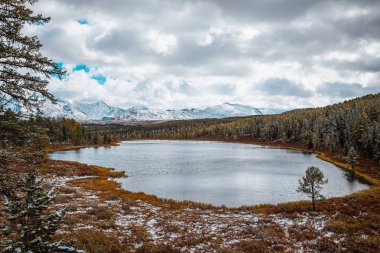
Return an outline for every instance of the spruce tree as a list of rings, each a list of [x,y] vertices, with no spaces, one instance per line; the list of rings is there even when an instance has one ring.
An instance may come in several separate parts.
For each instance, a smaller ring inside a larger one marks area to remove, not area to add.
[[[354,147],[351,147],[347,155],[346,161],[348,165],[349,165],[353,172],[355,172],[355,166],[357,162],[358,154]]]
[[[324,179],[324,175],[322,171],[317,167],[312,166],[308,168],[307,167],[306,174],[300,181],[299,179],[299,186],[297,190],[299,192],[300,192],[304,193],[312,199],[312,204],[314,213],[316,210],[316,200],[321,199],[325,198],[324,197],[321,193],[322,188],[323,190],[323,185],[327,183],[329,181],[326,179]]]
[[[41,55],[40,50],[42,45],[36,36],[28,36],[21,33],[25,25],[42,25],[49,22],[50,18],[44,17],[40,14],[34,15],[30,7],[38,1],[36,0],[0,0],[0,96],[0,105],[5,105],[8,103],[14,103],[23,105],[27,109],[38,109],[38,107],[45,98],[55,102],[54,96],[46,89],[48,81],[52,75],[60,77],[65,74],[52,60]]]
[[[26,175],[17,177],[12,176],[3,165],[0,172],[0,192],[3,204],[3,212],[6,218],[5,224],[2,225],[2,230],[3,236],[0,244],[2,252],[26,252],[30,253],[45,252],[82,252],[72,247],[63,245],[60,241],[56,241],[52,238],[61,224],[65,214],[65,210],[51,210],[49,208],[56,195],[55,188],[49,186],[39,175],[36,169],[30,169]]]

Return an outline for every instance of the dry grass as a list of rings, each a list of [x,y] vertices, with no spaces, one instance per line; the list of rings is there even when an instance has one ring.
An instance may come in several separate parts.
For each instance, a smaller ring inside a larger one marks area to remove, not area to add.
[[[223,252],[228,253],[266,253],[270,252],[269,243],[263,240],[258,240],[252,239],[254,240],[245,241],[241,242],[236,245],[235,249],[224,250]]]
[[[96,220],[105,220],[109,221],[114,219],[115,217],[115,213],[106,206],[94,206],[86,212],[89,215],[95,216]]]
[[[86,229],[83,230],[79,230],[69,234],[65,234],[62,236],[65,241],[69,242],[78,248],[85,250],[86,252],[97,253],[127,253],[131,252],[127,247],[123,247],[116,235],[106,233],[99,231],[97,231]]]
[[[177,249],[175,249],[168,245],[162,245],[148,244],[143,245],[143,246],[136,250],[136,253],[180,253],[181,251]]]

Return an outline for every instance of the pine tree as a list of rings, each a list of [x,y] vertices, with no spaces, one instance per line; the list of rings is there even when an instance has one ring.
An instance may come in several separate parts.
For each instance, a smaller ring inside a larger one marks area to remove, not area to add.
[[[49,207],[56,195],[55,189],[46,184],[35,169],[30,169],[25,176],[14,177],[3,167],[0,173],[0,192],[3,203],[3,211],[5,215],[6,221],[2,228],[3,237],[0,246],[3,252],[26,252],[30,253],[45,252],[82,252],[72,247],[63,245],[60,241],[54,241],[52,237],[56,232],[63,220],[65,214],[65,210],[50,210]]]
[[[323,185],[327,183],[329,181],[326,179],[324,179],[324,175],[322,171],[317,167],[312,166],[308,168],[307,167],[306,174],[302,179],[303,180],[299,180],[299,186],[296,192],[300,192],[304,193],[312,199],[312,204],[314,213],[316,210],[316,206],[315,202],[319,199],[323,199],[324,197],[321,193],[322,188],[323,190]]]
[[[358,154],[354,147],[351,147],[348,153],[346,160],[347,164],[351,167],[352,171],[355,172],[355,166],[357,162]]]
[[[46,89],[49,78],[53,75],[61,77],[65,74],[53,61],[41,55],[40,50],[42,45],[36,36],[27,36],[22,34],[22,30],[25,25],[40,25],[49,22],[50,18],[44,18],[41,14],[33,15],[33,11],[29,7],[37,2],[36,0],[1,0],[0,3],[0,95],[0,104],[15,103],[19,103],[28,109],[37,109],[43,99],[48,99],[55,102],[54,96]]]

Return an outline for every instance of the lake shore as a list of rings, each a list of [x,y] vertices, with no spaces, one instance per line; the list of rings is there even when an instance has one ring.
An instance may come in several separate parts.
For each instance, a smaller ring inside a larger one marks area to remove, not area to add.
[[[84,195],[80,198],[74,197],[66,199],[68,206],[77,206],[76,211],[70,214],[76,222],[66,227],[65,231],[71,230],[82,231],[90,224],[97,231],[102,231],[103,220],[94,223],[93,218],[89,217],[82,219],[80,213],[90,205],[103,206],[111,206],[111,212],[118,214],[116,220],[116,227],[112,228],[114,232],[105,234],[124,240],[126,231],[135,231],[141,238],[132,239],[138,241],[150,242],[157,246],[167,241],[176,248],[196,249],[199,244],[204,251],[222,247],[223,249],[243,247],[247,243],[268,249],[272,249],[281,244],[287,248],[297,250],[301,247],[316,250],[321,250],[322,244],[330,250],[343,251],[348,248],[357,247],[357,241],[361,240],[360,248],[372,253],[379,243],[378,234],[380,189],[378,179],[365,174],[365,170],[361,166],[356,173],[362,173],[373,184],[368,190],[357,192],[347,196],[327,199],[319,203],[317,214],[309,216],[311,208],[309,201],[292,202],[275,205],[268,204],[235,208],[216,207],[211,205],[186,201],[181,202],[172,200],[161,199],[156,196],[142,193],[132,193],[120,188],[116,182],[108,179],[117,176],[123,176],[107,168],[63,161],[56,161],[48,160],[45,167],[49,168],[47,175],[53,177],[59,166],[69,168],[61,176],[65,177],[72,176],[62,186]],[[298,147],[276,143],[266,143],[244,140],[227,140],[229,142],[235,142],[269,146],[276,148],[286,148],[306,152],[311,151]],[[317,153],[320,157],[340,167],[345,166],[340,158],[336,158],[324,153]],[[252,232],[245,230],[247,226],[256,231],[267,231],[270,235],[252,239]],[[238,224],[236,228],[240,237],[233,236],[233,224]],[[194,140],[211,141],[226,141],[226,140],[201,138]],[[305,229],[309,231],[310,239],[301,235]],[[132,216],[143,221],[134,223]],[[72,149],[68,147],[56,149],[51,151]],[[170,234],[176,234],[175,238],[170,238]],[[74,178],[79,176],[86,176],[83,178]],[[207,241],[212,242],[208,246]],[[239,239],[234,242],[233,238]],[[214,226],[218,227],[213,231]],[[198,225],[193,224],[198,221]]]
[[[200,138],[178,139],[136,139],[132,138],[130,139],[124,139],[120,141],[149,140],[167,140],[190,141],[214,141],[231,143],[250,144],[282,149],[286,149],[316,154],[318,158],[319,158],[335,165],[349,172],[352,172],[352,168],[347,165],[342,154],[333,155],[325,151],[318,150],[312,149],[308,149],[305,147],[293,143],[271,142],[266,142],[249,138],[228,139],[222,138]],[[355,171],[355,175],[363,180],[368,184],[376,186],[380,186],[380,165],[377,165],[378,169],[375,174],[370,174],[366,168],[362,166],[358,167]],[[368,161],[363,161],[367,164],[368,164]]]
[[[317,150],[311,150],[301,146],[289,143],[279,143],[277,142],[273,143],[263,142],[258,140],[246,139],[235,139],[213,138],[194,138],[190,139],[124,139],[113,142],[110,144],[86,145],[75,146],[71,145],[64,145],[54,146],[49,149],[48,152],[51,153],[59,151],[74,150],[84,148],[91,148],[106,147],[119,146],[121,142],[127,141],[144,140],[167,140],[190,141],[213,141],[230,143],[251,144],[274,148],[294,150],[303,152],[316,154],[318,158],[333,164],[336,166],[349,172],[352,172],[352,170],[343,160],[342,156],[334,156],[328,153]],[[380,186],[380,181],[377,177],[367,174],[364,167],[359,167],[355,169],[355,176],[359,178],[372,187],[367,191],[376,186]],[[268,204],[254,205],[250,206],[251,209],[255,209],[259,206],[274,206],[288,204],[286,203],[281,203],[276,205],[272,204]],[[94,167],[102,168],[102,170],[115,170],[112,168],[110,169],[105,167],[83,164],[87,166]],[[194,202],[198,205],[211,207],[214,205],[208,204],[198,203]],[[146,196],[154,196],[153,200],[154,199],[160,199],[160,198],[154,195],[144,194]],[[173,202],[180,202],[182,201],[170,200],[168,201]],[[303,201],[297,201],[295,202],[291,202],[289,203],[305,202]],[[161,198],[161,202],[167,200]],[[194,201],[184,201],[187,203]],[[341,197],[333,197],[336,198],[343,198]],[[60,162],[66,162],[65,160]],[[139,196],[142,193],[138,193]],[[244,208],[248,208],[245,205]],[[124,174],[123,176],[128,176]]]

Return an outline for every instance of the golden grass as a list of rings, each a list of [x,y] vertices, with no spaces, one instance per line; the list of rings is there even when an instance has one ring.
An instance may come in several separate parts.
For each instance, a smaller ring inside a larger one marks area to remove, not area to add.
[[[68,234],[64,234],[60,235],[64,241],[71,242],[74,246],[87,252],[96,253],[124,253],[131,252],[125,247],[121,244],[117,236],[99,231],[87,229],[82,229]]]
[[[380,186],[380,180],[376,178],[372,177],[365,173],[362,167],[359,167],[354,170],[356,171],[351,170],[353,169],[345,163],[338,161],[333,157],[322,152],[318,152],[317,155],[318,158],[333,164],[347,171],[356,173],[355,174],[355,176],[360,178],[366,182],[372,185],[376,186]]]

